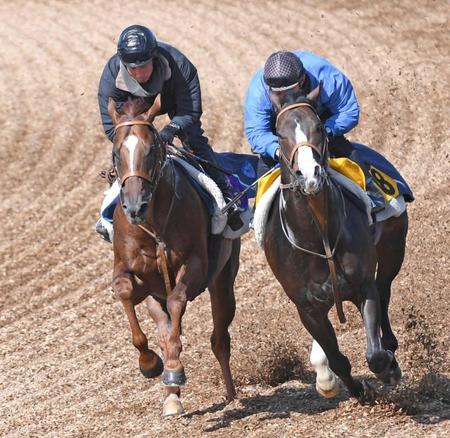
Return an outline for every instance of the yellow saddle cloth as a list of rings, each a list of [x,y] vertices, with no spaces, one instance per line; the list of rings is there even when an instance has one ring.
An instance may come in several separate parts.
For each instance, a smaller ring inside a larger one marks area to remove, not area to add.
[[[333,158],[329,160],[329,166],[353,181],[357,184],[365,191],[365,178],[364,173],[357,163],[347,158]],[[281,171],[280,168],[276,168],[269,174],[263,178],[258,183],[257,195],[256,197],[255,204],[256,206],[263,195],[279,175]]]
[[[329,159],[329,166],[335,170],[348,178],[360,186],[362,190],[366,191],[366,181],[364,173],[360,166],[352,160],[344,157],[334,158]],[[385,173],[371,165],[369,171],[374,178],[375,182],[382,192],[387,202],[391,201],[394,198],[398,197],[400,193],[398,185],[395,180]],[[263,178],[258,182],[257,197],[256,195],[255,205],[257,205],[262,196],[280,174],[280,168],[275,168],[270,174]]]

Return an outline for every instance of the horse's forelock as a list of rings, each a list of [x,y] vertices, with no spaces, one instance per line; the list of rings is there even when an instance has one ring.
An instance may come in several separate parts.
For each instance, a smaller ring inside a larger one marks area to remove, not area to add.
[[[294,92],[295,93],[290,93],[286,94],[286,95],[281,106],[280,110],[284,108],[289,105],[291,105],[297,103],[305,103],[310,105],[314,108],[316,108],[316,106],[314,102],[307,98],[305,94],[304,93]]]
[[[150,105],[143,100],[145,99],[139,98],[131,98],[126,102],[122,105],[119,111],[120,114],[129,116],[131,118],[138,116],[144,112],[149,109]]]

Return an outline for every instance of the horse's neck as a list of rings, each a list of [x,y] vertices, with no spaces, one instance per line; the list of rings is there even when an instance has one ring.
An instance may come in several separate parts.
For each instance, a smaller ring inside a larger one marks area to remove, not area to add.
[[[342,206],[337,192],[334,185],[326,183],[323,188],[317,195],[311,196],[304,195],[299,192],[295,193],[289,190],[285,190],[283,195],[286,203],[286,217],[295,223],[304,230],[298,232],[304,235],[306,229],[310,229],[313,222],[315,223],[314,228],[317,232],[319,226],[322,232],[326,232],[331,237],[338,232],[341,219],[341,212]]]

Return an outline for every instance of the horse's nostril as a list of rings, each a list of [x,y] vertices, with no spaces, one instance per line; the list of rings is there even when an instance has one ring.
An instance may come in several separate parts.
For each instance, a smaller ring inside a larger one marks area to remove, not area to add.
[[[139,216],[144,214],[144,213],[147,208],[148,204],[147,202],[143,202],[140,207],[138,213]]]

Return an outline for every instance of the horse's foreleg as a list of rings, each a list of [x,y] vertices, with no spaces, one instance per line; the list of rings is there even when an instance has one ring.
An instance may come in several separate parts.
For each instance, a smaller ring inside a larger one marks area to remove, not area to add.
[[[170,320],[167,330],[167,336],[164,345],[164,358],[165,362],[163,376],[163,385],[171,387],[177,387],[185,384],[186,378],[183,365],[180,360],[180,355],[182,350],[181,335],[181,322],[186,308],[187,298],[187,292],[189,277],[187,273],[186,265],[181,268],[176,280],[176,285],[173,290],[169,292],[166,300],[167,306],[167,310]]]
[[[367,341],[367,348],[366,357],[370,370],[380,378],[389,371],[393,358],[393,352],[384,349],[381,343],[380,330],[380,307],[378,291],[373,282],[364,286],[363,289],[364,295],[361,304],[361,312],[365,326]]]
[[[233,248],[231,256],[223,269],[209,286],[214,329],[211,335],[211,346],[215,356],[220,364],[227,392],[227,400],[230,401],[234,399],[236,395],[235,389],[230,368],[230,337],[228,328],[234,318],[235,312],[234,281],[237,273],[239,262],[239,254],[240,242],[233,242]]]
[[[351,396],[356,397],[362,403],[374,401],[375,395],[374,390],[365,382],[360,382],[354,379],[351,374],[351,366],[348,358],[339,351],[337,340],[334,330],[327,316],[326,310],[321,313],[314,311],[309,311],[297,306],[300,317],[304,326],[321,347],[325,353],[328,359],[331,370],[340,378],[347,388]]]
[[[166,344],[168,340],[170,323],[169,315],[163,307],[162,304],[151,296],[148,296],[145,301],[150,315],[156,324],[157,326],[158,337],[161,350],[166,351]],[[163,406],[163,416],[181,415],[184,411],[180,398],[181,392],[179,386],[174,386],[172,387],[165,387],[166,397]]]
[[[145,377],[150,378],[155,377],[161,374],[163,370],[163,366],[161,358],[152,350],[148,349],[148,342],[147,338],[140,327],[135,310],[135,293],[132,280],[130,274],[124,274],[119,276],[116,276],[113,282],[113,288],[116,295],[121,301],[129,322],[132,333],[132,339],[133,345],[140,351],[139,362],[140,370]]]
[[[327,398],[335,397],[339,391],[339,384],[335,374],[329,367],[329,362],[324,351],[317,341],[313,340],[313,342],[310,357],[310,361],[316,372],[316,389],[319,394]]]

